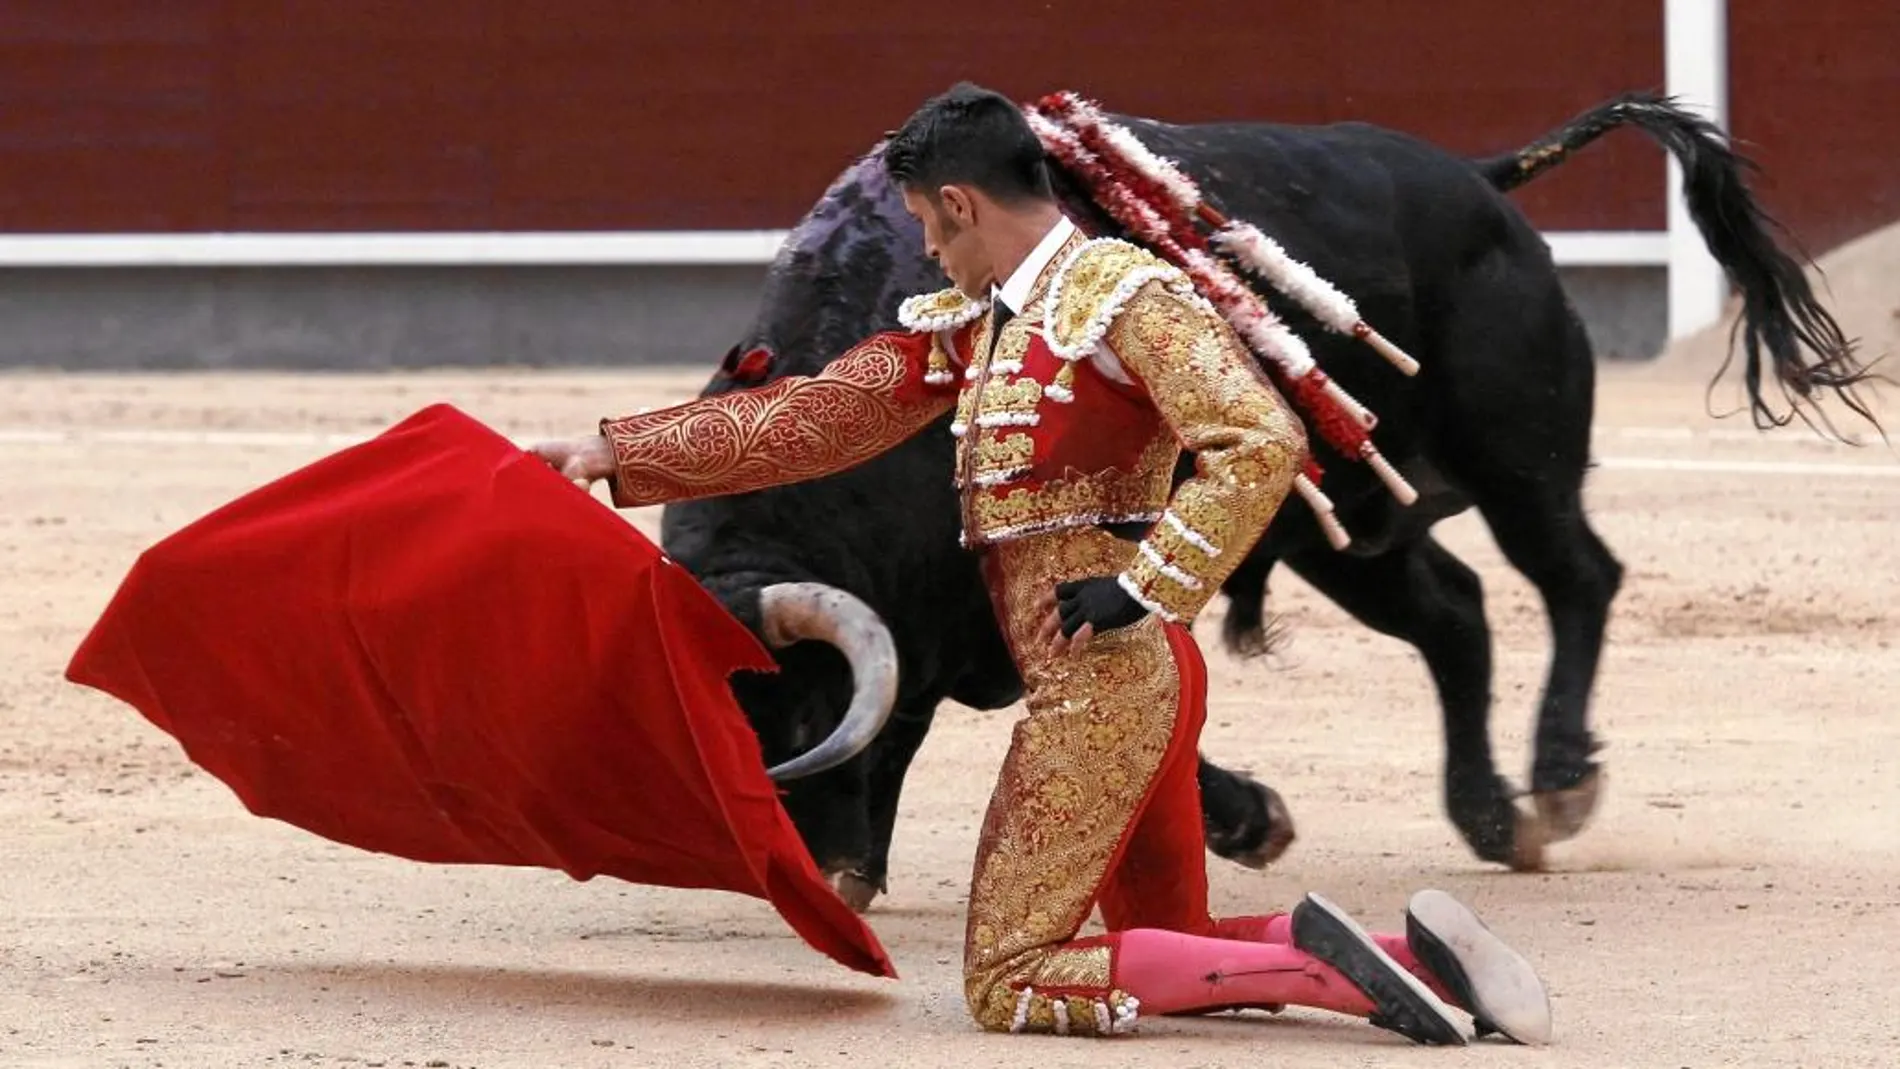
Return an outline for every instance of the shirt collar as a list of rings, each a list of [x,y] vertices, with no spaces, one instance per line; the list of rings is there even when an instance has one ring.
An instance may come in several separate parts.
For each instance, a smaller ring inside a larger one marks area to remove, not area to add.
[[[1012,313],[1020,313],[1029,300],[1031,290],[1036,281],[1058,252],[1076,231],[1074,224],[1064,215],[1001,286],[992,288],[992,299],[1001,301],[1009,307]]]

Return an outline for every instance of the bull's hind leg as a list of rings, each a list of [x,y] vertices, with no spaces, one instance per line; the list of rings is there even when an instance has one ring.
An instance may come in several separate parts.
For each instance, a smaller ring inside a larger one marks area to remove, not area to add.
[[[1447,413],[1438,432],[1433,461],[1475,503],[1505,558],[1539,590],[1548,616],[1553,647],[1537,721],[1531,788],[1549,838],[1567,839],[1582,829],[1594,809],[1599,781],[1588,710],[1611,603],[1621,581],[1621,567],[1590,527],[1583,513],[1582,488],[1589,461],[1595,394],[1595,361],[1586,329],[1568,301],[1542,242],[1526,226],[1488,256],[1473,259],[1462,273],[1444,280],[1439,300],[1446,306],[1434,351],[1445,355],[1433,403]]]
[[[1620,586],[1623,569],[1586,520],[1579,483],[1558,486],[1544,479],[1484,493],[1478,505],[1505,557],[1536,586],[1546,606],[1553,646],[1538,716],[1531,784],[1536,805],[1552,840],[1568,839],[1581,831],[1595,810],[1602,773],[1592,756],[1599,747],[1590,728],[1590,703],[1612,602]]]
[[[1296,830],[1287,805],[1275,790],[1245,774],[1231,771],[1210,762],[1204,756],[1198,761],[1197,778],[1203,814],[1204,835],[1209,851],[1224,859],[1254,870],[1263,869],[1281,857],[1296,839]]]
[[[1511,789],[1495,769],[1489,734],[1492,668],[1490,631],[1484,614],[1482,584],[1477,574],[1427,533],[1375,557],[1357,557],[1323,548],[1287,559],[1294,571],[1368,627],[1414,645],[1424,659],[1440,697],[1445,739],[1445,803],[1452,822],[1480,859],[1530,868],[1540,862],[1543,839],[1533,819],[1514,808]]]

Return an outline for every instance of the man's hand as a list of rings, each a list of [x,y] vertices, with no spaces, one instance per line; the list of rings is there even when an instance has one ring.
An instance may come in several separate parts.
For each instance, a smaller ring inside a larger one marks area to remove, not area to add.
[[[605,437],[597,435],[588,438],[538,443],[531,447],[530,452],[563,476],[584,489],[590,489],[594,481],[613,476],[616,467],[613,449]]]
[[[1095,577],[1058,584],[1039,599],[1038,610],[1044,618],[1037,638],[1048,647],[1052,656],[1064,656],[1082,649],[1093,635],[1135,624],[1149,611],[1126,593],[1114,577]]]

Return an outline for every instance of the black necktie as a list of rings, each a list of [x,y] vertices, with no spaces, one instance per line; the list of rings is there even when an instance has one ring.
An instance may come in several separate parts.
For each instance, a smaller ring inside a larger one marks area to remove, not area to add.
[[[992,325],[989,343],[989,355],[993,356],[996,345],[1005,326],[1016,314],[999,296],[994,301],[992,307]]]

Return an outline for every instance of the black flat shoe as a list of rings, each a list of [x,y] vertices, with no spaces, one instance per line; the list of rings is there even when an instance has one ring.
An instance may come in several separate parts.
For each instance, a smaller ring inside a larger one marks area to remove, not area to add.
[[[1293,944],[1336,968],[1375,1004],[1369,1022],[1425,1045],[1465,1045],[1468,1041],[1454,1013],[1426,985],[1385,953],[1371,936],[1339,908],[1318,894],[1309,894],[1291,913]]]

